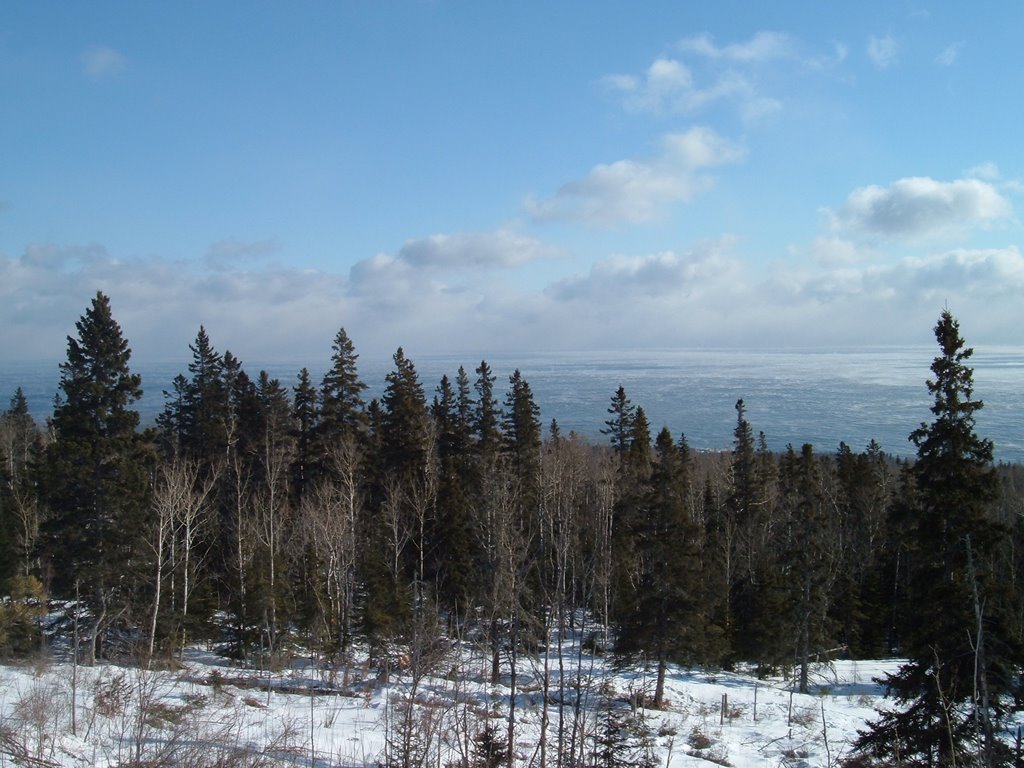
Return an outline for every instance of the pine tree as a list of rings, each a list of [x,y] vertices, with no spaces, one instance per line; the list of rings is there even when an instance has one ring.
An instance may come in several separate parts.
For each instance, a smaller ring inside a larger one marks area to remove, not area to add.
[[[60,366],[63,400],[55,410],[52,425],[54,439],[48,447],[46,459],[47,500],[51,516],[46,529],[46,548],[53,571],[53,593],[68,596],[78,591],[89,602],[100,627],[118,611],[129,610],[141,557],[142,516],[147,506],[147,478],[145,456],[136,430],[140,415],[131,407],[142,395],[141,378],[129,370],[130,348],[112,314],[108,298],[99,292],[77,324],[78,338],[68,337],[67,361]]]
[[[1008,631],[1003,611],[1006,602],[992,568],[1004,531],[991,514],[998,483],[992,465],[992,442],[975,434],[975,418],[984,403],[973,398],[973,370],[966,364],[973,352],[960,337],[959,324],[948,310],[943,312],[934,330],[941,351],[930,366],[935,378],[928,381],[934,421],[923,424],[910,435],[918,454],[912,472],[916,487],[910,586],[913,591],[902,649],[909,661],[885,681],[899,708],[883,711],[876,723],[858,739],[858,750],[883,765],[900,758],[903,764],[929,766],[1010,765],[1010,757],[995,737],[1003,711],[1001,697],[1015,690],[1014,670],[1021,662],[1020,647]]]

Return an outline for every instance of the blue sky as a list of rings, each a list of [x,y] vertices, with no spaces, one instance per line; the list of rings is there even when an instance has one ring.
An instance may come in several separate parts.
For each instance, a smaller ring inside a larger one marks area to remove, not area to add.
[[[334,333],[343,325],[362,354],[504,354],[567,350],[737,346],[825,347],[932,343],[931,326],[947,304],[974,345],[1018,345],[1024,312],[1024,258],[1021,253],[1023,8],[1017,2],[828,4],[814,3],[409,2],[233,3],[4,3],[0,15],[0,360],[60,359],[69,332],[97,289],[107,293],[138,360],[184,359],[201,323],[215,344],[248,360],[313,363],[326,360]]]

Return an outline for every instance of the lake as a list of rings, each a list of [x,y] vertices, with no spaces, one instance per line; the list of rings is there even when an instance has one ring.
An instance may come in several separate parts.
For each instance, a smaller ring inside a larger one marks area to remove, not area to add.
[[[755,433],[763,431],[772,449],[810,442],[820,452],[833,452],[841,441],[860,451],[874,438],[886,452],[902,456],[914,455],[907,435],[930,416],[931,399],[925,385],[935,347],[846,350],[842,351],[701,349],[489,357],[499,399],[503,401],[509,374],[518,367],[531,386],[545,426],[555,417],[565,435],[572,429],[594,441],[607,439],[600,434],[612,395],[621,383],[634,405],[645,408],[654,434],[665,424],[677,438],[681,430],[695,449],[730,448],[736,419],[735,402],[742,397]],[[974,347],[975,396],[986,403],[977,420],[977,433],[994,441],[998,461],[1024,463],[1024,349]],[[5,408],[17,385],[23,387],[33,415],[41,422],[50,414],[59,379],[57,363],[19,363],[0,365],[0,404]],[[164,404],[163,390],[169,389],[175,374],[187,372],[187,361],[135,364],[132,369],[143,377],[144,396],[137,406],[145,423],[153,420]],[[440,355],[413,359],[429,399],[445,372],[453,379],[460,364],[465,366],[472,380],[479,361]],[[368,386],[367,399],[381,394],[392,360],[360,358],[359,373]],[[262,368],[285,385],[292,386],[303,363],[242,362],[254,380]],[[318,366],[305,363],[317,384],[328,366],[326,361]]]

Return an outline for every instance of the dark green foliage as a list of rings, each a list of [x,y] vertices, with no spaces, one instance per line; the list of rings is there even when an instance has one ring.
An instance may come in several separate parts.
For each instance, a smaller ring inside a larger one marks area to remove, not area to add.
[[[320,394],[320,405],[317,427],[318,450],[322,456],[329,454],[333,445],[339,440],[356,437],[365,432],[366,424],[362,394],[366,386],[359,377],[357,369],[358,355],[344,328],[340,328],[332,345],[331,368],[323,378]]]
[[[428,428],[429,420],[424,392],[413,362],[405,357],[403,349],[399,347],[393,358],[395,367],[386,377],[386,388],[381,401],[384,409],[380,435],[381,443],[381,457],[383,464],[394,477],[406,480],[414,478],[423,468],[430,445]]]
[[[915,521],[910,530],[913,556],[909,586],[912,593],[901,647],[909,661],[885,682],[901,708],[885,711],[857,743],[862,753],[888,763],[897,755],[906,765],[1003,765],[994,737],[1003,713],[1000,696],[1014,692],[1015,680],[1011,672],[1021,662],[1019,645],[1007,630],[1005,612],[1007,601],[993,570],[994,557],[1006,532],[991,515],[997,489],[991,442],[975,435],[975,415],[983,403],[973,398],[973,370],[966,364],[972,353],[960,337],[958,322],[945,310],[934,330],[941,351],[931,366],[935,378],[928,381],[934,422],[922,425],[910,435],[919,452],[913,468]]]
[[[473,737],[472,741],[473,745],[470,760],[470,768],[498,768],[503,765],[507,765],[508,747],[507,742],[501,738],[499,730],[492,722],[486,721],[483,726]]]
[[[53,572],[53,591],[65,595],[74,594],[76,581],[98,617],[131,608],[142,556],[140,537],[147,504],[147,454],[136,432],[140,416],[131,406],[142,394],[140,377],[129,370],[130,349],[112,315],[108,297],[99,292],[77,325],[78,338],[68,337],[67,361],[60,366],[63,400],[52,417],[53,441],[47,449],[45,476],[46,500],[51,515],[45,527],[44,544]]]
[[[657,457],[649,483],[628,513],[620,540],[628,553],[621,566],[624,571],[620,581],[623,586],[616,606],[617,654],[628,657],[644,656],[658,664],[655,706],[662,704],[665,671],[668,661],[690,664],[700,657],[704,622],[699,597],[698,529],[689,515],[685,500],[689,492],[687,470],[668,430],[664,427],[657,437],[655,449]]]
[[[295,445],[295,455],[291,470],[293,499],[296,507],[300,505],[314,478],[314,471],[318,459],[315,444],[318,422],[318,403],[317,392],[312,384],[308,370],[304,366],[298,376],[298,382],[293,388],[292,423],[292,432]]]
[[[756,557],[760,544],[758,536],[760,532],[756,519],[761,509],[759,504],[762,494],[758,484],[755,447],[752,427],[747,420],[744,401],[740,399],[736,402],[737,422],[734,432],[734,447],[732,452],[730,492],[725,502],[723,526],[728,533],[728,545],[731,551],[723,554],[729,561],[728,585],[729,595],[726,628],[730,645],[739,658],[765,660],[759,641],[764,637],[757,625],[758,599],[754,587],[759,584],[754,572],[761,564]]]
[[[608,411],[610,418],[605,422],[606,427],[601,430],[602,434],[608,435],[613,449],[622,462],[630,444],[633,431],[636,410],[626,395],[624,387],[620,386],[612,397]]]
[[[479,447],[479,454],[487,456],[495,454],[500,446],[501,436],[499,428],[501,417],[497,401],[494,394],[494,383],[496,379],[485,359],[476,370],[477,378],[475,385],[477,396],[473,424]]]
[[[888,522],[895,483],[892,467],[876,442],[872,441],[863,453],[855,454],[845,443],[841,443],[835,459],[837,491],[837,511],[840,516],[841,536],[848,546],[837,574],[831,618],[836,627],[837,640],[852,655],[859,658],[881,657],[892,652],[889,629],[891,622],[891,581],[887,576],[887,565],[893,557],[893,548],[889,544]]]
[[[460,367],[456,383],[458,391],[453,389],[447,376],[443,376],[431,407],[431,414],[437,439],[438,466],[436,513],[432,518],[426,549],[430,553],[428,578],[435,586],[435,590],[443,605],[456,616],[465,614],[469,609],[476,575],[474,570],[471,492],[473,472],[469,390],[469,383],[464,369]]]
[[[524,493],[528,495],[536,494],[540,466],[541,428],[539,419],[540,410],[534,401],[531,389],[528,383],[517,368],[509,379],[510,388],[506,397],[503,424],[504,447],[510,458],[512,467],[521,484]]]

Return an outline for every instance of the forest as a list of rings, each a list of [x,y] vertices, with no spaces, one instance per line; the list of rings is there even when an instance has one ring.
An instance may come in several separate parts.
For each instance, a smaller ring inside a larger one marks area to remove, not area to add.
[[[299,653],[344,667],[363,651],[381,677],[429,668],[447,638],[471,637],[488,651],[492,681],[510,675],[509,742],[513,739],[517,658],[543,654],[553,640],[578,631],[591,649],[625,663],[641,661],[654,671],[649,706],[662,705],[667,665],[728,670],[744,664],[762,675],[791,673],[795,689],[807,691],[809,664],[832,658],[907,660],[886,682],[896,704],[861,734],[854,765],[1009,765],[1013,755],[999,735],[1003,719],[1022,704],[1024,617],[1024,470],[992,461],[992,443],[976,434],[970,356],[954,316],[944,310],[935,328],[938,351],[927,382],[935,421],[906,426],[918,454],[911,460],[889,457],[873,442],[865,447],[799,445],[773,453],[738,400],[731,451],[692,451],[684,436],[652,424],[623,388],[609,394],[604,443],[596,443],[541,422],[530,386],[518,370],[502,378],[485,361],[426,385],[400,347],[380,398],[365,402],[355,345],[342,327],[334,336],[329,371],[317,382],[303,368],[291,383],[244,371],[243,363],[198,328],[187,369],[177,376],[155,425],[143,429],[134,407],[144,383],[130,368],[131,351],[105,295],[98,293],[69,336],[54,413],[45,425],[36,423],[19,388],[0,420],[0,655],[9,658],[36,654],[44,641],[43,616],[61,610],[45,637],[72,638],[82,664],[116,657],[144,665],[172,660],[186,648],[201,643],[245,663],[271,666]]]

